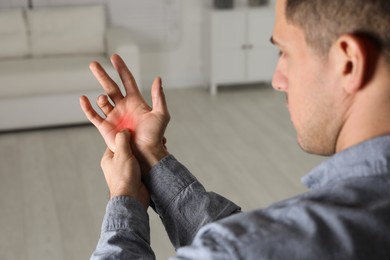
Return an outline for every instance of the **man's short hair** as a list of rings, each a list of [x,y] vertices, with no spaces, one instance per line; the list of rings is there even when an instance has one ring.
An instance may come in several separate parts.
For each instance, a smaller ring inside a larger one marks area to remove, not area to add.
[[[386,60],[390,62],[390,0],[286,0],[286,17],[287,21],[303,29],[308,45],[321,57],[326,57],[332,44],[343,34],[349,33],[362,36],[367,37],[373,41],[386,57]]]

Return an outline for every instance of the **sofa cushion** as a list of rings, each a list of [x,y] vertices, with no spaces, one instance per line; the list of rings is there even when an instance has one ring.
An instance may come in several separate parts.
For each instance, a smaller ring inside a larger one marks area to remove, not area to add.
[[[5,58],[22,57],[28,55],[29,51],[27,36],[27,32],[25,20],[23,14],[23,10],[19,8],[14,8],[12,9],[0,10],[0,58]]]
[[[78,92],[83,91],[87,92],[91,90],[102,90],[98,82],[89,70],[89,63],[94,60],[99,61],[113,78],[117,83],[119,78],[116,72],[113,68],[109,60],[104,56],[69,56],[71,57],[64,56],[62,57],[39,57],[31,59],[20,59],[0,61],[0,98],[23,96],[44,95],[61,94]]]
[[[31,36],[32,56],[58,55],[77,54],[102,54],[105,50],[104,42],[106,22],[104,6],[97,6],[57,7],[43,7],[27,11],[27,20]]]

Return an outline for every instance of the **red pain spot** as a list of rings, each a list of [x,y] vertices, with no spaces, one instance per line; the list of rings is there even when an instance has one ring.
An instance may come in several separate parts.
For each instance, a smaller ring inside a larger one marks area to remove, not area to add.
[[[118,131],[121,131],[125,129],[129,129],[130,131],[134,131],[134,123],[131,117],[123,117],[119,122],[116,127]]]

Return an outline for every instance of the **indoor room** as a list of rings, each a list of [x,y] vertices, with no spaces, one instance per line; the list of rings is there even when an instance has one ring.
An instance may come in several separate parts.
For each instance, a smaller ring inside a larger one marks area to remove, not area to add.
[[[191,172],[206,188],[227,198],[246,211],[267,207],[273,203],[306,192],[307,188],[301,182],[301,178],[325,158],[309,154],[300,149],[287,107],[285,94],[272,88],[271,83],[278,56],[278,49],[269,42],[273,31],[275,0],[251,0],[107,0],[0,0],[0,259],[7,260],[36,259],[42,260],[89,259],[98,242],[109,194],[101,165],[101,159],[107,145],[97,129],[89,121],[80,106],[79,99],[83,95],[88,97],[94,109],[104,117],[95,101],[105,91],[89,69],[89,63],[98,61],[125,94],[120,77],[110,62],[111,55],[119,54],[127,65],[148,104],[152,104],[151,87],[155,78],[160,76],[171,119],[165,133],[167,150]],[[176,254],[158,215],[149,207],[151,244],[157,259],[166,259]]]

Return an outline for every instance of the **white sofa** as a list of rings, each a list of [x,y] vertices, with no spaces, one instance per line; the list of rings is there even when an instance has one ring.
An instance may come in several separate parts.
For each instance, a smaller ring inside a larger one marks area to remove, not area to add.
[[[100,86],[89,70],[88,64],[94,60],[101,62],[111,75],[119,82],[119,78],[111,65],[109,58],[114,52],[121,55],[129,66],[136,79],[140,79],[139,62],[139,51],[137,45],[133,43],[130,35],[125,29],[107,26],[105,7],[98,5],[93,6],[50,7],[28,10],[20,8],[4,10],[0,10],[0,131],[47,127],[83,123],[88,122],[79,106],[79,95],[86,95],[92,98],[94,104],[96,98],[102,91]]]

